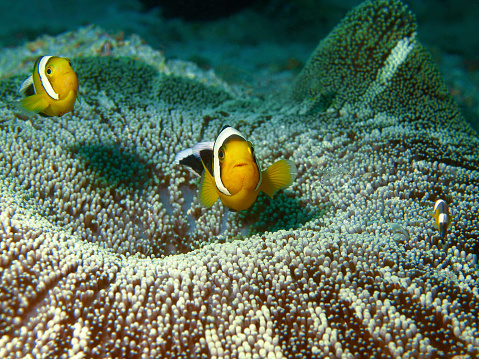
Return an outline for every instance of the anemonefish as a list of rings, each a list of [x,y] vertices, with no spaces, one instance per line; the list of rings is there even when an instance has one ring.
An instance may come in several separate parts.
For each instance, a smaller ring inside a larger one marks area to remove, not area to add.
[[[20,103],[26,110],[40,114],[44,116],[61,116],[71,111],[76,101],[78,90],[78,79],[76,73],[72,70],[70,59],[52,56],[41,56],[36,61],[33,68],[33,74],[22,83],[19,89],[19,93],[26,95]]]
[[[433,216],[435,220],[435,226],[440,233],[443,240],[446,236],[450,218],[449,217],[448,205],[444,200],[438,199],[435,203],[433,211]]]
[[[268,167],[265,171],[261,171],[255,156],[253,145],[237,130],[229,126],[224,126],[214,142],[201,142],[191,148],[180,151],[175,158],[175,163],[184,165],[194,173],[202,177],[199,192],[199,199],[201,204],[206,207],[211,207],[219,198],[225,206],[231,210],[239,211],[248,209],[255,201],[260,191],[265,192],[271,199],[277,190],[290,186],[296,177],[297,171],[295,164],[290,160],[280,160]]]

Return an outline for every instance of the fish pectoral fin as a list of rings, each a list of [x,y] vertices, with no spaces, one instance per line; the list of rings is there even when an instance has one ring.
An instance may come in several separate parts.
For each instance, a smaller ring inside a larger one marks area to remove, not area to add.
[[[287,187],[291,185],[295,179],[297,175],[297,170],[295,165],[293,161],[284,159],[276,162],[267,168],[262,174],[262,183],[259,189],[267,194],[272,199],[274,194],[279,189]]]
[[[204,169],[201,180],[200,189],[200,197],[199,195],[200,202],[203,206],[209,208],[217,201],[219,197],[217,189],[215,183],[214,179],[207,169]]]
[[[78,100],[78,93],[76,91],[72,90],[70,90],[65,98],[62,98],[62,101],[70,102],[71,100],[76,101],[77,98]]]
[[[29,96],[21,100],[21,104],[26,110],[31,111],[37,113],[44,111],[49,105],[48,101],[46,100],[44,95],[40,94],[36,94],[36,95]]]
[[[18,90],[19,95],[20,94],[24,94],[30,86],[33,86],[33,76],[29,76],[26,80],[23,81]]]

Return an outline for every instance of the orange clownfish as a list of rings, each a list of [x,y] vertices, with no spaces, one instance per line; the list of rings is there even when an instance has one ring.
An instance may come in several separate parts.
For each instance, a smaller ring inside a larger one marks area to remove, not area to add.
[[[191,148],[180,151],[175,158],[175,162],[186,166],[194,173],[201,177],[201,182],[199,192],[200,203],[206,207],[211,207],[219,198],[225,206],[231,210],[239,211],[248,209],[255,201],[260,191],[265,192],[271,199],[277,190],[290,186],[296,177],[297,171],[295,164],[290,160],[280,160],[268,167],[265,171],[261,171],[255,156],[252,144],[237,130],[229,126],[224,126],[214,142],[201,142]]]
[[[21,93],[27,95],[20,103],[22,107],[29,111],[37,113],[44,116],[61,116],[71,111],[76,101],[78,90],[78,79],[76,74],[72,68],[69,59],[52,56],[41,56],[35,62],[32,75],[25,80],[21,85],[19,91]]]
[[[435,220],[435,226],[439,232],[443,240],[446,237],[450,219],[449,216],[449,212],[447,203],[444,200],[440,199],[435,202],[434,208],[432,214]]]

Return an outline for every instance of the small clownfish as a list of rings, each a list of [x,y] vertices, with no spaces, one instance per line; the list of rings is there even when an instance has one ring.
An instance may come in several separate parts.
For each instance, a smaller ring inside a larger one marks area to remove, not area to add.
[[[446,238],[449,221],[450,220],[449,216],[448,205],[444,200],[440,199],[435,202],[435,203],[432,215],[435,220],[435,226],[441,234],[442,240]]]
[[[44,116],[61,116],[71,111],[76,101],[78,90],[78,79],[76,73],[72,70],[70,59],[52,56],[41,56],[36,61],[33,68],[33,74],[22,83],[18,92],[27,96],[20,101],[22,107],[29,111],[37,113]]]
[[[226,207],[234,211],[246,210],[254,203],[260,191],[265,192],[271,199],[277,190],[290,186],[296,177],[297,171],[295,164],[290,160],[279,160],[262,172],[255,157],[253,146],[240,132],[229,126],[224,126],[214,142],[201,142],[191,148],[180,151],[175,157],[175,162],[186,166],[191,171],[202,178],[199,191],[200,203],[206,207],[211,207],[219,198]]]

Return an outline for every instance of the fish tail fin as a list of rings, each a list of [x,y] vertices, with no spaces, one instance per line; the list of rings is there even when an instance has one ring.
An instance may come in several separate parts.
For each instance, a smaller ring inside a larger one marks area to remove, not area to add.
[[[211,207],[219,198],[218,192],[216,187],[214,179],[208,170],[205,167],[201,178],[200,191],[199,200],[202,205],[207,208]]]
[[[272,199],[274,194],[279,189],[287,187],[291,185],[295,179],[297,175],[297,170],[295,165],[293,161],[284,159],[276,162],[267,168],[262,174],[262,183],[259,189],[267,194]]]
[[[21,104],[26,110],[31,111],[37,113],[43,112],[49,105],[48,101],[45,98],[42,94],[35,94],[37,95],[28,96],[21,100]]]

